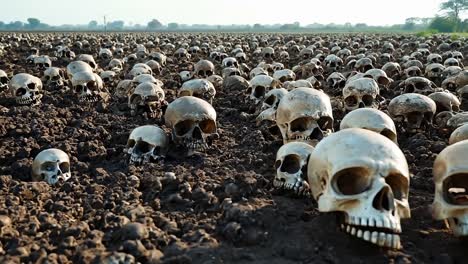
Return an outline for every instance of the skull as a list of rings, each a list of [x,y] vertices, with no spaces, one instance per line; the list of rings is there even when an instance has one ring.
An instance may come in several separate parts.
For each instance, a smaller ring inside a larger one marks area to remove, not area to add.
[[[467,201],[468,179],[468,165],[465,160],[468,154],[468,141],[465,140],[449,146],[438,155],[434,163],[433,172],[435,187],[435,191],[434,200],[432,206],[432,214],[434,219],[439,220],[445,220],[447,225],[457,237],[468,235],[468,205]]]
[[[378,108],[379,103],[376,99],[379,94],[379,87],[377,83],[373,79],[369,78],[361,78],[348,82],[343,89],[343,94],[345,105],[346,110],[351,111],[360,108],[370,107],[373,108]]]
[[[449,144],[452,145],[456,143],[461,141],[468,140],[468,124],[463,124],[463,125],[459,127],[455,130],[452,133],[449,140]]]
[[[410,66],[412,67],[405,68],[403,75],[405,79],[413,77],[423,76],[422,72],[420,67],[416,66]]]
[[[0,70],[0,92],[8,90],[8,84],[10,80],[8,77],[8,75],[2,70]]]
[[[293,141],[302,141],[314,145],[332,132],[333,124],[333,117],[330,99],[325,93],[311,88],[296,88],[284,96],[279,103],[276,115],[276,122],[282,134],[284,144]]]
[[[60,181],[66,181],[71,178],[70,163],[69,156],[63,151],[59,149],[52,148],[41,151],[35,158],[32,165],[32,177],[33,181],[45,181],[49,184],[53,185]]]
[[[188,81],[184,83],[183,84],[179,91],[179,97],[186,96],[192,96],[200,98],[205,100],[211,103],[216,93],[216,91],[213,84],[209,81],[205,79],[194,79]]]
[[[224,68],[229,67],[233,67],[237,68],[239,67],[239,63],[237,62],[236,58],[230,57],[226,57],[228,58],[223,59],[222,63],[222,67]]]
[[[153,160],[154,161],[164,158],[168,150],[169,138],[163,130],[157,126],[150,125],[146,125],[135,128],[131,133],[127,142],[124,152],[130,155],[129,162],[131,164],[140,164],[147,163]]]
[[[257,120],[259,122],[264,121],[262,120],[276,121],[276,113],[279,103],[281,100],[288,92],[286,89],[282,88],[277,88],[279,89],[274,89],[269,91],[265,96],[265,99],[260,110],[261,111],[263,111],[258,115]]]
[[[38,56],[34,58],[34,63],[37,69],[41,71],[43,71],[47,68],[51,67],[52,65],[51,59],[47,56]]]
[[[365,73],[367,71],[374,68],[372,61],[370,58],[365,57],[356,61],[355,67],[355,71],[356,70],[359,72]]]
[[[404,155],[397,145],[387,138],[374,132],[358,128],[350,128],[333,134],[320,142],[312,153],[308,165],[308,180],[313,196],[318,202],[318,208],[320,212],[341,212],[341,229],[351,235],[382,247],[387,247],[397,249],[401,247],[399,234],[401,231],[400,218],[410,218],[410,211],[408,200],[410,175],[407,162]]]
[[[436,104],[436,114],[445,111],[449,111],[458,112],[460,109],[460,102],[456,96],[449,92],[437,92],[430,94],[428,97],[432,99]]]
[[[458,89],[457,88],[457,93],[458,93],[461,99],[461,109],[464,111],[468,111],[468,85],[466,85],[462,87]]]
[[[330,74],[326,80],[326,81],[330,88],[334,89],[335,90],[340,90],[344,88],[346,84],[346,77],[342,74],[338,72],[332,72],[334,73]]]
[[[350,112],[344,117],[340,124],[340,130],[351,128],[360,128],[369,130],[380,134],[388,138],[397,144],[397,133],[395,125],[392,119],[388,115],[381,111],[376,109],[366,108],[360,108],[362,109],[357,109]]]
[[[343,64],[343,60],[339,57],[333,54],[331,54],[327,56],[324,61],[325,65],[325,69],[326,68],[328,72],[334,72],[339,70]]]
[[[305,143],[299,142],[292,142],[282,146],[277,152],[275,165],[276,171],[276,175],[273,183],[276,188],[282,188],[292,190],[298,194],[307,194],[311,191],[307,182],[307,165],[309,157],[315,148]]]
[[[67,67],[67,74],[69,79],[72,79],[73,75],[79,72],[92,72],[93,70],[90,65],[82,61],[74,61],[70,63],[69,63]]]
[[[114,92],[114,95],[119,98],[123,98],[127,99],[133,92],[134,86],[134,84],[132,80],[123,80],[119,82]]]
[[[443,76],[443,72],[445,69],[445,68],[442,64],[436,63],[432,63],[428,65],[427,64],[425,71],[425,75],[430,81],[441,83]]]
[[[112,53],[109,49],[105,48],[101,48],[99,52],[99,58],[101,58],[103,60],[108,60],[112,59],[113,54]]]
[[[437,86],[432,82],[428,79],[423,77],[410,77],[404,81],[400,84],[400,88],[406,93],[417,93],[425,95],[428,95],[434,92]]]
[[[112,87],[117,80],[117,76],[115,72],[113,71],[102,71],[100,74],[100,76],[102,80],[107,87]]]
[[[201,99],[191,96],[185,96],[177,99],[168,105],[164,117],[166,126],[172,128],[172,138],[177,145],[185,148],[189,151],[189,155],[193,153],[193,151],[202,151],[208,149],[211,140],[213,136],[217,136],[216,112],[214,109],[209,103]]]
[[[296,77],[295,73],[292,70],[288,69],[284,69],[282,70],[278,70],[274,72],[273,77],[276,80],[283,83],[287,81],[294,81]]]
[[[386,72],[380,69],[370,69],[372,70],[368,70],[364,75],[364,77],[373,79],[376,81],[380,88],[384,89],[389,87],[393,81],[392,79],[388,78]]]
[[[428,97],[424,95],[412,93],[407,93],[396,97],[389,102],[388,110],[391,116],[395,122],[399,123],[402,129],[408,132],[412,133],[422,131],[426,128],[430,128],[432,125],[432,119],[436,111],[436,104],[433,100]]]
[[[13,76],[9,83],[9,87],[12,95],[15,96],[16,103],[22,105],[37,105],[41,102],[42,94],[42,81],[38,78],[29,74],[25,73],[20,73]]]
[[[439,63],[439,64],[443,62],[442,56],[438,55],[440,54],[436,54],[432,53],[434,54],[429,54],[427,57],[427,62],[431,64],[434,63]]]
[[[215,68],[212,62],[208,60],[201,60],[195,64],[195,71],[194,75],[195,75],[200,78],[206,78],[214,74],[215,72]]]
[[[107,67],[107,69],[113,71],[117,73],[119,73],[123,71],[123,62],[121,60],[117,59],[112,59],[109,63]]]
[[[86,54],[80,54],[77,58],[78,61],[82,61],[87,63],[93,70],[94,71],[96,71],[98,67],[98,65],[95,61],[92,55]]]
[[[109,97],[108,93],[104,91],[102,79],[96,74],[92,72],[84,71],[86,72],[79,72],[73,75],[71,82],[72,82],[73,89],[77,96],[80,102],[87,102],[108,101]]]
[[[59,89],[63,87],[64,85],[64,75],[63,71],[59,68],[55,67],[48,67],[44,72],[43,80],[44,80],[46,86],[53,88],[51,89]]]
[[[154,83],[150,82],[143,82],[136,87],[132,94],[129,98],[128,103],[132,116],[138,115],[139,110],[143,110],[146,114],[148,118],[160,118],[162,113],[162,107],[165,102],[165,94],[163,89],[159,86]]]
[[[401,70],[401,66],[397,63],[393,62],[389,62],[382,66],[382,70],[386,72],[387,76],[388,76],[394,80],[396,80],[400,79]]]
[[[442,87],[449,90],[454,91],[458,88],[468,85],[468,70],[463,70],[457,74],[446,79],[442,82]]]
[[[273,62],[275,54],[275,52],[273,48],[271,47],[266,47],[261,50],[262,59],[263,58],[266,62],[270,63]]]
[[[247,91],[249,92],[249,99],[253,100],[255,104],[257,104],[262,101],[266,93],[272,89],[276,88],[277,84],[277,83],[272,77],[265,75],[258,75],[256,76],[250,80],[251,87],[251,91]]]
[[[289,91],[295,89],[295,88],[306,87],[311,88],[315,88],[311,82],[307,80],[299,80],[295,81],[288,81],[284,82],[283,86]]]

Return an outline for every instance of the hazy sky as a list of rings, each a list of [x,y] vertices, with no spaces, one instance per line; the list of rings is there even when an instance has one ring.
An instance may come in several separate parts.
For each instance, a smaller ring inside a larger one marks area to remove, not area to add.
[[[347,22],[354,23],[366,23],[370,25],[402,24],[407,17],[431,17],[439,11],[439,5],[443,0],[300,0],[192,0],[168,0],[164,1],[156,0],[18,0],[2,0],[0,17],[0,21],[8,22],[17,20],[24,21],[29,17],[39,18],[42,22],[53,25],[68,24],[86,24],[93,19],[102,24],[104,14],[108,16],[108,21],[117,20],[123,20],[127,23],[140,24],[146,24],[151,18],[156,18],[164,24],[171,22],[190,24],[251,24],[258,23],[267,24],[300,22],[302,26],[316,22],[325,24],[332,23],[343,24]]]

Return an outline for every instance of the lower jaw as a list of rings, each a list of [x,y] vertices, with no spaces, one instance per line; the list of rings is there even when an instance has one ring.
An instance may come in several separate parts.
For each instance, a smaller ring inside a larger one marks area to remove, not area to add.
[[[82,96],[84,97],[80,97],[79,100],[81,102],[96,102],[100,101],[100,98],[97,96]]]
[[[29,99],[17,99],[16,102],[17,104],[22,105],[36,105],[40,103],[40,99],[38,98],[31,99],[27,98]]]
[[[281,181],[275,180],[273,182],[273,186],[278,189],[285,190],[289,190],[293,192],[297,195],[302,196],[310,196],[310,189],[303,186],[298,187],[300,188],[295,188],[289,184],[286,183]]]

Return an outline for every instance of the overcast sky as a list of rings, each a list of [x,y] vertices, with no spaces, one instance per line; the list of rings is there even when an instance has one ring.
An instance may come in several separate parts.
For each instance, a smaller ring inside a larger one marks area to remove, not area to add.
[[[290,23],[297,21],[304,25],[311,24],[315,22],[325,24],[332,23],[343,24],[347,22],[354,23],[366,23],[370,25],[379,25],[402,24],[407,17],[431,17],[439,11],[439,6],[442,0],[303,0],[186,0],[169,0],[165,1],[155,0],[17,0],[1,0],[0,21],[9,22],[18,20],[25,22],[28,17],[35,17],[50,25],[71,24],[86,24],[92,20],[97,20],[100,24],[104,21],[102,16],[107,15],[108,21],[123,20],[128,24],[145,24],[154,17],[164,24],[175,22],[187,24],[250,24],[259,23],[263,24]]]

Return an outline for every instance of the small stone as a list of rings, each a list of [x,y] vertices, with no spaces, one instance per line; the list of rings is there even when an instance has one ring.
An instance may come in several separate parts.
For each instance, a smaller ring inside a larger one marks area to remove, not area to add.
[[[166,172],[164,175],[165,180],[169,181],[173,181],[177,179],[177,178],[174,172]]]
[[[125,225],[121,228],[120,233],[122,237],[122,239],[127,240],[136,240],[143,239],[148,237],[148,231],[145,225],[144,225],[140,223],[132,222],[134,223],[129,223]]]
[[[0,227],[10,226],[12,222],[10,217],[9,217],[5,215],[0,215]]]

